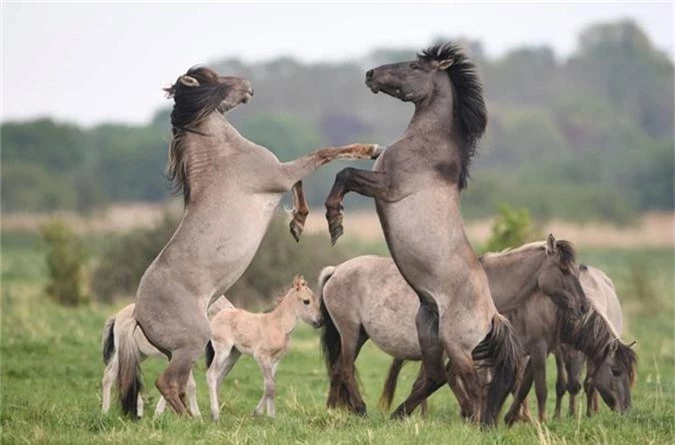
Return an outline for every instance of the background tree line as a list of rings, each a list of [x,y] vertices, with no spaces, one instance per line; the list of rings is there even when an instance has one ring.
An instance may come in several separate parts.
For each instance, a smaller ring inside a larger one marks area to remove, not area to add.
[[[529,208],[534,217],[594,218],[626,221],[642,210],[673,209],[673,64],[667,54],[656,49],[642,30],[632,21],[592,25],[580,34],[575,52],[563,61],[548,47],[519,47],[496,59],[486,57],[479,41],[464,41],[484,78],[490,119],[463,205],[465,215],[477,217],[493,214],[499,202]],[[143,126],[107,124],[88,129],[47,119],[24,122],[7,122],[2,125],[2,203],[4,212],[64,209],[90,210],[115,201],[162,201],[170,195],[168,183],[163,177],[169,136],[169,108],[159,110],[151,123]],[[375,65],[412,58],[419,48],[376,49],[362,59],[348,62],[304,64],[288,57],[250,64],[232,58],[210,64],[218,71],[249,78],[257,89],[254,100],[229,114],[232,123],[248,138],[272,149],[281,160],[289,160],[317,147],[361,141],[390,143],[403,131],[412,111],[411,105],[371,93],[363,84],[364,70]],[[312,206],[321,206],[336,171],[346,164],[337,162],[319,171],[307,183],[308,198]],[[356,206],[360,199],[350,198]]]

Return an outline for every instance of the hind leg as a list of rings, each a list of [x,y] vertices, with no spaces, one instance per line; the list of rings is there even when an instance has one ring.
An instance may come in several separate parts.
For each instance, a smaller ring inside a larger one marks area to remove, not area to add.
[[[352,335],[342,336],[342,342],[341,359],[339,365],[343,383],[348,393],[348,400],[346,400],[349,408],[355,413],[361,415],[366,415],[367,411],[366,405],[362,398],[356,382],[355,367],[354,363],[357,353],[357,349],[360,349],[358,331],[356,336]]]
[[[118,358],[116,351],[112,359],[108,363],[104,371],[102,382],[102,410],[103,414],[108,413],[110,406],[110,400],[111,390],[112,386],[117,378],[118,364]]]
[[[561,411],[562,399],[567,391],[568,379],[566,368],[565,367],[561,349],[559,346],[554,353],[555,359],[557,375],[556,384],[556,401],[554,415],[554,419],[559,420],[561,416]],[[572,400],[570,395],[570,405]]]
[[[546,353],[540,344],[535,350],[531,351],[531,356],[530,360],[533,364],[535,391],[538,409],[538,419],[540,423],[546,422],[546,403],[547,395],[546,372]]]
[[[511,426],[518,420],[522,405],[523,405],[532,386],[534,378],[532,362],[531,359],[527,364],[522,381],[514,397],[514,399],[509,409],[506,414],[504,419],[507,426]]]
[[[435,304],[421,298],[421,305],[416,316],[416,323],[418,339],[421,348],[422,362],[424,369],[424,377],[414,385],[411,393],[405,401],[392,413],[391,418],[407,417],[430,395],[446,383],[447,379],[442,360],[442,350],[438,334],[438,313]]]

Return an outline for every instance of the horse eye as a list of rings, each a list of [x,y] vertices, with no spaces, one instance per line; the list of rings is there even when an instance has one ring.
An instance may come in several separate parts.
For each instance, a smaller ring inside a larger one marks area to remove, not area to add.
[[[621,370],[618,368],[614,368],[614,366],[611,370],[613,375],[616,377],[620,376],[621,374]]]
[[[305,305],[309,305],[310,304],[310,300],[303,300],[303,304]]]

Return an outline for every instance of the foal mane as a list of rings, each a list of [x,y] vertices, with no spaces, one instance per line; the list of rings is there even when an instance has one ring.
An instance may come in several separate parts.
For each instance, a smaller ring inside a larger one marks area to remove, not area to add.
[[[187,132],[205,135],[195,129],[208,115],[217,109],[228,93],[228,87],[219,81],[219,75],[211,69],[206,67],[197,66],[189,69],[186,74],[179,77],[174,84],[164,89],[168,98],[174,98],[174,105],[171,115],[172,132],[173,136],[169,146],[167,174],[173,185],[174,194],[183,193],[185,203],[189,203],[190,195],[190,186],[184,150],[183,138]],[[197,84],[190,84],[186,79],[196,80]]]
[[[465,53],[459,44],[448,42],[432,46],[418,53],[418,59],[426,61],[437,61],[452,60],[452,65],[445,70],[456,92],[453,103],[455,124],[459,129],[457,134],[460,138],[461,170],[459,178],[459,190],[466,188],[469,175],[469,169],[472,158],[476,155],[477,143],[485,131],[487,123],[487,111],[483,91],[483,86],[474,63]]]
[[[561,333],[561,337],[564,342],[571,344],[589,357],[596,364],[603,362],[612,347],[616,347],[615,354],[616,363],[628,373],[631,384],[635,383],[637,363],[637,356],[630,346],[623,343],[610,326],[608,321],[592,307],[587,314],[577,320],[567,316],[563,318]]]

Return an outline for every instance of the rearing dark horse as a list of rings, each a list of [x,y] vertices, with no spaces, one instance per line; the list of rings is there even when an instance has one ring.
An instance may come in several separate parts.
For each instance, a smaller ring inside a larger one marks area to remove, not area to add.
[[[497,311],[492,301],[486,275],[466,237],[460,212],[460,191],[466,186],[469,165],[475,152],[477,142],[485,130],[487,119],[482,86],[473,63],[457,45],[448,43],[431,47],[421,52],[416,60],[381,66],[366,72],[366,84],[374,93],[381,92],[415,105],[414,115],[403,135],[381,155],[370,172],[347,167],[338,174],[326,204],[330,232],[333,244],[342,233],[342,202],[345,194],[352,191],[375,199],[376,207],[389,249],[400,272],[419,297],[421,304],[416,320],[423,361],[430,378],[393,415],[405,415],[429,393],[445,383],[444,378],[456,378],[460,381],[458,399],[471,401],[464,411],[472,421],[492,425],[508,393],[516,382],[523,353],[508,322]],[[446,353],[454,369],[446,375],[442,360]],[[489,372],[478,371],[491,367]]]

